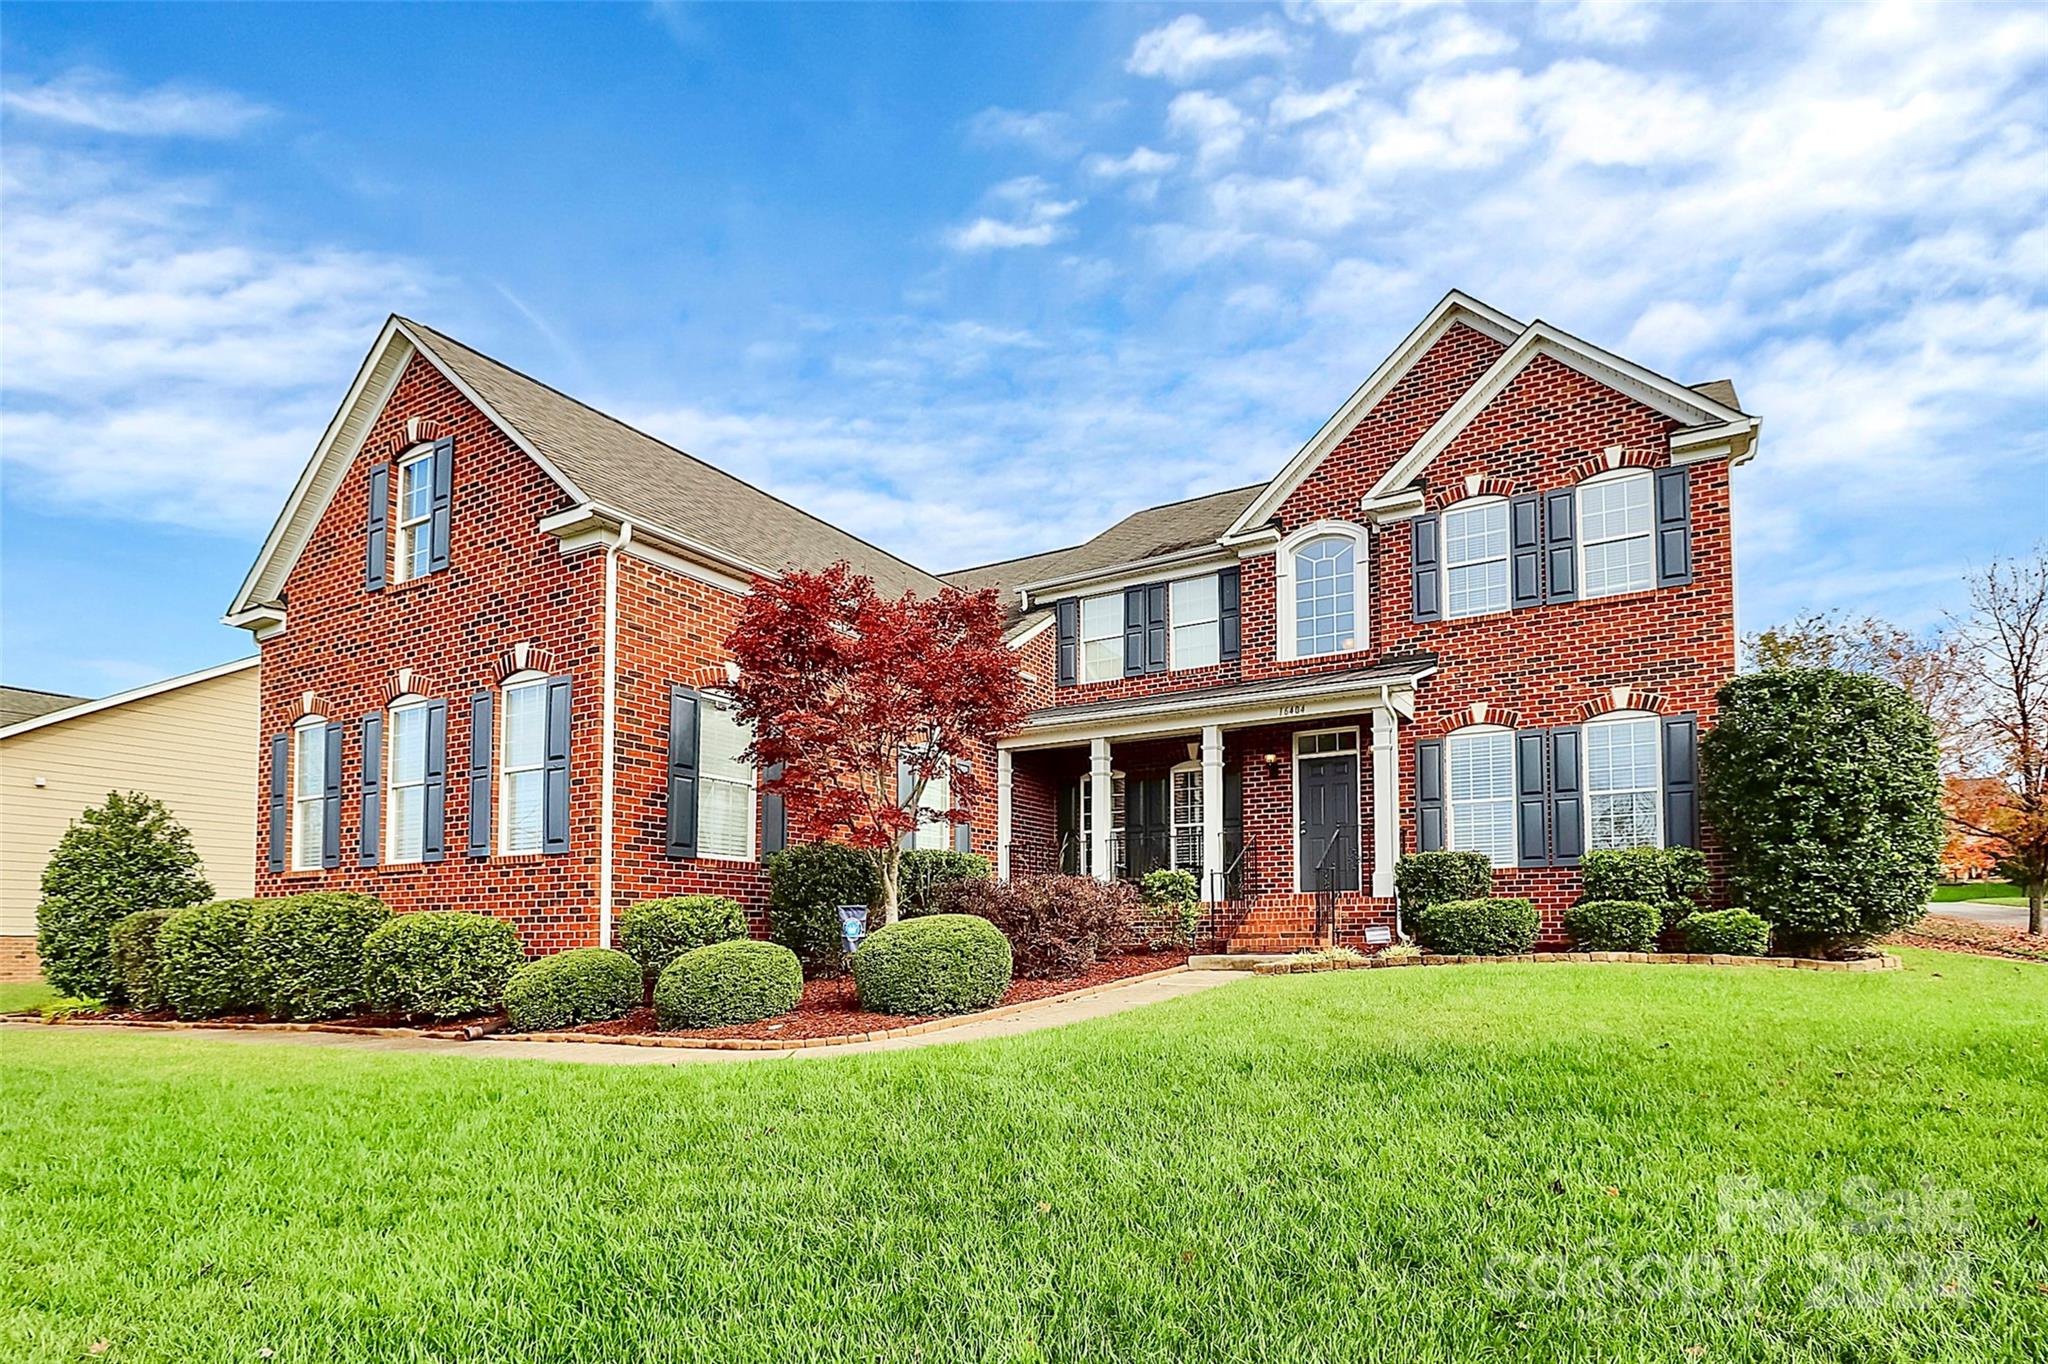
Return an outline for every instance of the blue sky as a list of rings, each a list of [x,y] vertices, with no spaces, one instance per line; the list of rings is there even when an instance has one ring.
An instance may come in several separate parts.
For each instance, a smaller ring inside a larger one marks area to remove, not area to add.
[[[218,618],[386,312],[414,315],[936,570],[1074,542],[1138,506],[1269,477],[1448,287],[1560,325],[1688,382],[1729,376],[1765,423],[1762,455],[1738,474],[1739,583],[1744,628],[1830,606],[1934,623],[1971,565],[2029,546],[2048,517],[2048,10],[1590,5],[768,7],[43,6],[11,3],[0,45],[0,674],[8,683],[99,694],[248,651]]]

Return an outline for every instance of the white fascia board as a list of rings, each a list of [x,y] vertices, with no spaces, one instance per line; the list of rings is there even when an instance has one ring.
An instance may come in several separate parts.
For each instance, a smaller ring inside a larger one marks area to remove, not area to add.
[[[1026,609],[1035,609],[1045,604],[1037,599],[1043,596],[1092,595],[1179,577],[1198,576],[1201,569],[1224,567],[1236,562],[1238,556],[1212,544],[1179,552],[1026,585],[1020,590],[1026,594]]]
[[[558,551],[565,556],[600,547],[618,547],[628,553],[728,591],[745,594],[755,576],[780,576],[764,567],[718,552],[687,536],[595,502],[585,502],[541,518],[538,529],[559,539]]]
[[[1304,695],[1280,694],[1203,704],[1166,697],[1156,706],[1104,716],[1047,717],[996,741],[999,748],[1021,750],[1066,747],[1096,738],[1134,740],[1193,731],[1210,722],[1229,729],[1296,720],[1312,720],[1356,713],[1361,708],[1387,707],[1412,718],[1415,685],[1433,672],[1427,669],[1412,676],[1362,684],[1347,690]]]
[[[1006,639],[1006,644],[1014,650],[1019,650],[1055,624],[1055,616],[1048,614],[1018,633]]]
[[[190,673],[184,674],[31,718],[0,729],[0,740],[144,699],[260,666],[261,654],[235,660]]]
[[[1452,290],[1437,304],[1283,468],[1222,536],[1224,544],[1264,523],[1340,441],[1358,424],[1452,326],[1462,323],[1506,345],[1524,331],[1522,323],[1460,291]]]

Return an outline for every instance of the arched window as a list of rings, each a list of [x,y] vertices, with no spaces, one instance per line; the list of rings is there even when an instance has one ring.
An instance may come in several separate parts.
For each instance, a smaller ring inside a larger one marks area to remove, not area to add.
[[[1280,658],[1303,658],[1356,651],[1368,647],[1364,613],[1366,550],[1362,528],[1339,522],[1322,522],[1303,527],[1281,545],[1276,566],[1281,577],[1279,606]]]
[[[386,710],[386,860],[390,863],[409,863],[422,861],[425,853],[426,795],[428,772],[429,700],[410,693],[393,700]]]
[[[1633,712],[1607,715],[1583,725],[1588,851],[1658,845],[1662,844],[1660,722],[1656,715]]]
[[[1596,597],[1653,588],[1656,581],[1654,546],[1653,476],[1650,470],[1629,470],[1599,475],[1580,484],[1576,491],[1579,526],[1580,588],[1582,597]]]
[[[309,715],[297,721],[293,728],[292,781],[291,868],[296,871],[317,870],[322,867],[325,854],[325,806],[328,776],[326,769],[326,720],[324,716]]]
[[[1483,852],[1495,866],[1512,866],[1516,863],[1514,737],[1510,730],[1496,726],[1470,726],[1448,734],[1445,749],[1445,845],[1449,850]]]
[[[501,849],[508,854],[544,851],[547,730],[547,675],[534,670],[508,676],[501,687],[501,732],[499,782],[501,809]]]
[[[1444,593],[1444,614],[1452,619],[1509,609],[1509,505],[1504,498],[1492,497],[1462,501],[1442,513]]]

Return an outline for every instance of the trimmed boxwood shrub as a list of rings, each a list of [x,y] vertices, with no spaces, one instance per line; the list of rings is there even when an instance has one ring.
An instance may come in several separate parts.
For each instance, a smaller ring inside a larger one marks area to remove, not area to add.
[[[682,954],[661,973],[654,994],[657,1022],[662,1029],[697,1028],[747,1023],[789,1012],[800,1002],[803,986],[802,966],[794,952],[778,944],[753,940],[716,943]]]
[[[178,910],[163,923],[156,938],[163,998],[182,1020],[256,1011],[261,1007],[261,984],[250,947],[250,921],[257,901],[247,899],[227,899]]]
[[[132,913],[115,922],[109,931],[111,954],[124,995],[131,1006],[145,1012],[157,1012],[167,1007],[162,988],[161,965],[157,940],[162,925],[178,910],[152,909]]]
[[[1567,935],[1577,950],[1643,952],[1652,950],[1663,925],[1662,915],[1657,905],[1641,901],[1587,899],[1565,911],[1564,924]]]
[[[1770,944],[1770,925],[1761,917],[1741,907],[1723,910],[1698,912],[1684,919],[1678,926],[1686,951],[1690,953],[1762,956],[1768,952]]]
[[[944,900],[945,912],[978,916],[994,924],[1011,945],[1013,973],[1024,978],[1053,978],[1077,975],[1095,964],[1101,955],[1122,950],[1134,942],[1144,912],[1140,893],[1130,884],[1076,876],[1032,876],[1006,882],[965,882],[949,887]]]
[[[822,842],[791,846],[768,857],[766,864],[770,879],[770,932],[774,940],[795,952],[808,970],[838,970],[842,938],[838,908],[846,904],[874,905],[879,893],[878,873],[868,855],[844,845]]]
[[[362,1010],[368,999],[364,975],[364,944],[370,934],[389,920],[391,914],[377,897],[359,892],[315,892],[256,901],[250,920],[250,945],[265,1010],[277,1019],[314,1020],[342,1017]]]
[[[1012,980],[1012,943],[989,920],[971,914],[945,913],[899,922],[868,935],[854,955],[852,972],[862,1008],[895,1015],[943,1015],[985,1008],[997,1003]]]
[[[1140,895],[1145,909],[1139,933],[1155,946],[1171,943],[1193,950],[1198,938],[1202,911],[1198,880],[1193,872],[1178,868],[1162,868],[1147,872],[1140,880]]]
[[[163,803],[146,794],[109,792],[103,805],[85,810],[66,828],[41,875],[37,928],[38,951],[45,980],[66,995],[119,1002],[122,988],[107,936],[113,923],[139,910],[190,907],[213,897],[188,833]]]
[[[1477,898],[1434,903],[1415,913],[1410,921],[1419,944],[1427,951],[1441,955],[1518,955],[1530,951],[1539,929],[1539,915],[1530,900],[1514,898]]]
[[[518,1031],[547,1031],[621,1017],[639,1005],[643,994],[642,965],[626,952],[596,947],[569,950],[528,962],[513,973],[503,990],[504,1005],[510,1027]]]
[[[1584,901],[1634,901],[1658,906],[1665,922],[1675,923],[1698,908],[1708,887],[1708,870],[1704,855],[1698,849],[1683,847],[1644,847],[1588,851],[1580,864]]]
[[[1885,680],[1826,668],[1772,669],[1737,678],[1720,690],[1718,723],[1702,740],[1701,790],[1704,808],[1726,848],[1732,897],[1769,921],[1780,944],[1818,952],[1903,928],[1925,913],[1946,835],[1935,736],[1927,716],[1903,689]]]
[[[630,906],[620,918],[618,929],[619,946],[640,964],[644,977],[650,981],[658,977],[669,964],[688,951],[714,943],[742,939],[748,936],[745,914],[739,902],[720,895],[688,895],[643,901]]]
[[[1493,866],[1484,853],[1452,851],[1433,851],[1404,854],[1396,861],[1395,882],[1402,914],[1411,919],[1426,907],[1451,901],[1484,899],[1492,890]]]
[[[943,902],[947,889],[961,882],[986,882],[992,877],[992,866],[988,858],[979,854],[936,849],[912,850],[901,853],[899,868],[899,917],[907,918],[945,911]]]
[[[368,936],[364,944],[366,982],[374,1008],[407,1017],[454,1018],[487,1012],[499,1006],[511,974],[524,962],[517,934],[510,923],[482,913],[431,911],[400,914]]]

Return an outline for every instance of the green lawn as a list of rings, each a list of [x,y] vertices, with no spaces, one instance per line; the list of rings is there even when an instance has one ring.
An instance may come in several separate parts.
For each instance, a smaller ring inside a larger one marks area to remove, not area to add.
[[[2039,1359],[2048,1314],[2048,967],[1911,951],[1898,974],[1537,965],[1257,978],[1168,1005],[1028,1037],[891,1054],[666,1069],[395,1055],[49,1027],[1,1032],[0,1358],[75,1360],[102,1339],[107,1360],[427,1361],[858,1360],[1942,1360]]]
[[[1937,904],[1970,901],[1997,903],[2026,903],[2025,887],[2012,883],[1980,882],[1967,884],[1936,886],[1931,901]]]
[[[46,983],[37,982],[0,982],[0,1014],[37,1009],[59,997],[58,992]]]

